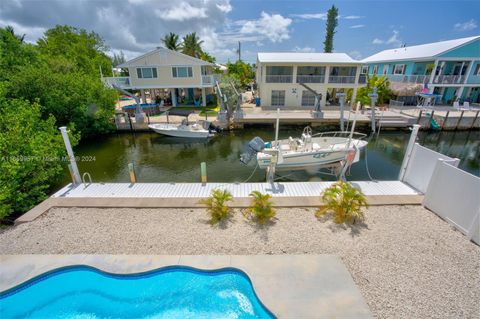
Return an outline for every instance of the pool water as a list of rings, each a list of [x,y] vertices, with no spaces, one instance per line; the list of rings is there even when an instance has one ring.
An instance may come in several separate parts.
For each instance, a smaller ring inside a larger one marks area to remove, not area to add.
[[[275,318],[261,303],[255,293],[248,277],[242,272],[232,268],[228,268],[212,271],[204,271],[186,267],[177,266],[164,268],[140,274],[126,275],[109,274],[88,266],[74,266],[57,270],[35,278],[11,290],[0,293],[0,318],[146,318],[212,318]]]

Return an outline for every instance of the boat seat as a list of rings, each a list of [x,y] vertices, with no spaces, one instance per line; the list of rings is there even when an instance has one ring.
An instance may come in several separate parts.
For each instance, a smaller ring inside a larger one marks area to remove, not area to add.
[[[286,144],[281,144],[280,147],[281,150],[284,151],[288,151],[290,150],[290,146]]]
[[[312,145],[312,149],[316,150],[320,149],[320,145],[317,143],[313,143]]]

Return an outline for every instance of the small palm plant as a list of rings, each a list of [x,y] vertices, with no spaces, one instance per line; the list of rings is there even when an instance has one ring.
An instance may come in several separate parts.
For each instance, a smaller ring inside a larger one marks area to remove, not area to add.
[[[322,201],[326,204],[315,213],[315,217],[319,218],[329,212],[333,212],[335,223],[339,224],[347,222],[354,223],[358,220],[363,222],[364,216],[362,209],[364,207],[368,208],[365,196],[361,191],[352,186],[352,184],[347,182],[340,181],[335,183],[325,190],[322,195]]]
[[[245,215],[252,218],[256,219],[259,224],[263,225],[268,221],[275,217],[277,211],[273,208],[273,204],[270,200],[271,196],[268,194],[263,194],[258,191],[253,191],[249,194],[254,198],[251,204],[245,211]]]
[[[206,199],[200,200],[199,203],[207,205],[207,211],[210,216],[210,224],[214,225],[218,223],[226,218],[233,213],[233,209],[226,204],[227,202],[232,200],[233,198],[232,194],[227,190],[214,189],[211,193],[210,197]]]

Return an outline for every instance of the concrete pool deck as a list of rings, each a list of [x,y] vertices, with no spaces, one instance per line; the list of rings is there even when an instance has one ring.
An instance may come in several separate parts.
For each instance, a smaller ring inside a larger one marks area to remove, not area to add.
[[[0,291],[6,290],[43,273],[57,268],[72,265],[88,265],[108,272],[125,274],[142,272],[170,265],[183,265],[203,269],[217,269],[227,267],[235,267],[247,273],[260,300],[279,318],[372,318],[369,308],[347,269],[338,256],[331,255],[148,255],[0,255]]]

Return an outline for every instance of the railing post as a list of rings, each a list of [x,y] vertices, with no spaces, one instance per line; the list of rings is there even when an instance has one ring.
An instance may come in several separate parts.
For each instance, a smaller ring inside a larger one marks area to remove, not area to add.
[[[415,124],[413,127],[407,147],[406,152],[404,156],[400,170],[399,176],[399,180],[402,181],[404,180],[405,174],[406,171],[408,166],[413,148],[416,142],[416,140],[420,126],[421,125]]]
[[[61,133],[69,159],[70,163],[69,169],[71,173],[73,184],[77,185],[82,183],[82,181],[74,155],[68,135],[66,127],[60,127],[59,129]]]

